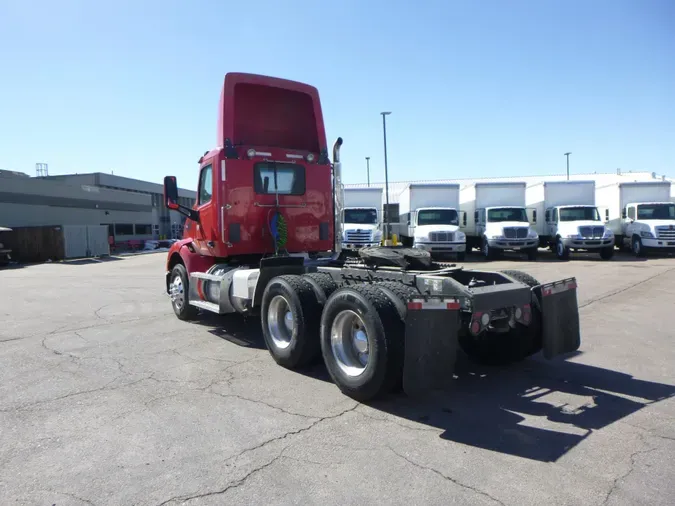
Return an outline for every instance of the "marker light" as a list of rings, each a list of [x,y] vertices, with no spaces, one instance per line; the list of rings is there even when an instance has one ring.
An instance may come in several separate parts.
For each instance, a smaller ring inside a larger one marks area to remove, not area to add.
[[[251,149],[253,148],[247,150],[247,155],[249,158],[253,158],[256,154],[256,153],[255,149]]]
[[[309,163],[312,163],[315,159],[315,157],[313,153],[309,153],[306,158]]]

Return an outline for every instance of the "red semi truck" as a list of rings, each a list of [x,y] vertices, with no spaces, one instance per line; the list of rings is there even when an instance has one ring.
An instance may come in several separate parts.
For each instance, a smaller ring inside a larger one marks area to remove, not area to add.
[[[443,387],[451,380],[458,345],[475,361],[502,364],[521,360],[541,351],[548,360],[581,346],[575,277],[543,284],[524,272],[468,270],[454,264],[435,264],[426,252],[412,249],[367,248],[360,251],[360,260],[347,259],[341,249],[344,191],[341,178],[340,148],[343,140],[338,137],[329,156],[318,89],[304,83],[258,75],[231,72],[225,76],[218,112],[217,145],[199,159],[198,197],[192,209],[178,204],[176,177],[164,178],[164,205],[187,216],[183,239],[171,246],[166,263],[166,289],[177,317],[182,320],[196,319],[200,310],[221,314],[236,313],[259,316],[267,349],[278,364],[294,370],[322,358],[333,381],[347,395],[362,402],[401,386],[410,396]]]

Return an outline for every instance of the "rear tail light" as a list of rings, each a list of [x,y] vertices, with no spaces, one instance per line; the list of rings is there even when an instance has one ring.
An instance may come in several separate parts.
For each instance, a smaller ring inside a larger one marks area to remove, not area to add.
[[[524,305],[524,306],[516,308],[515,313],[515,320],[528,326],[531,322],[531,306],[528,304]]]
[[[471,333],[477,335],[489,325],[490,319],[490,315],[488,312],[484,313],[480,312],[473,313],[470,329]]]

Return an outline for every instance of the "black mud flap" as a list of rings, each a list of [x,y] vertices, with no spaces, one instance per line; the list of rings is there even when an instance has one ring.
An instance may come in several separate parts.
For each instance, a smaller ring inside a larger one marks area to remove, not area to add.
[[[551,359],[559,355],[576,351],[580,346],[581,341],[580,330],[580,321],[577,297],[577,285],[575,277],[537,286],[532,289],[540,304],[542,320],[541,324],[542,330],[543,354],[546,359]]]
[[[458,345],[458,334],[460,323],[459,303],[457,299],[414,299],[408,303],[405,334],[405,352],[403,374],[403,389],[408,396],[420,396],[435,390],[441,390],[447,387],[452,381]]]

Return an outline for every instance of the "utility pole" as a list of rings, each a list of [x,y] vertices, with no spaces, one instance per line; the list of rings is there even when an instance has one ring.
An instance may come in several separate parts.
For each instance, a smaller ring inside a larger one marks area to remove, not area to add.
[[[572,152],[568,152],[563,155],[566,156],[567,160],[567,180],[569,180],[569,156],[571,153]]]
[[[390,238],[389,213],[390,215],[389,202],[388,179],[387,149],[386,124],[386,116],[391,114],[391,112],[381,112],[383,123],[384,151],[385,179],[385,190],[386,206],[386,210],[384,218],[386,219],[385,226],[385,240],[389,240]]]
[[[369,163],[370,157],[365,157],[367,164],[367,184],[369,188],[370,186],[370,180]]]

